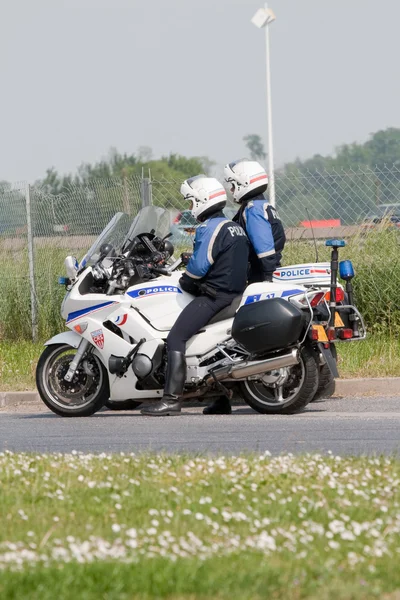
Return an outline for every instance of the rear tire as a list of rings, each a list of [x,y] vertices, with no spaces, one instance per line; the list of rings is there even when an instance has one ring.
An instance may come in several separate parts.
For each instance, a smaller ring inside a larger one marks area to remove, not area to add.
[[[66,344],[58,344],[46,347],[39,359],[36,371],[36,383],[39,394],[42,400],[51,411],[58,415],[66,417],[83,417],[92,415],[103,407],[109,396],[108,374],[100,359],[94,354],[86,355],[80,365],[71,383],[67,382],[63,378],[76,351],[77,350]]]
[[[303,347],[300,352],[300,364],[291,368],[292,388],[283,386],[288,399],[281,403],[274,400],[274,394],[272,388],[263,384],[261,380],[247,380],[240,383],[240,387],[241,393],[247,404],[259,413],[266,414],[294,414],[303,410],[315,395],[318,388],[319,378],[319,369],[316,357],[314,352],[311,348]]]
[[[325,364],[320,367],[319,378],[319,385],[316,393],[314,397],[310,402],[314,402],[322,399],[326,399],[334,395],[335,389],[335,380],[327,364]]]
[[[319,368],[319,385],[316,393],[314,397],[311,401],[312,403],[321,399],[326,399],[330,397],[334,394],[335,390],[335,380],[327,364],[322,364]],[[335,345],[331,344],[330,348],[333,358],[337,363],[337,353]]]
[[[141,403],[143,402],[139,402],[129,399],[128,400],[120,401],[107,400],[105,403],[105,407],[113,411],[133,410],[136,409],[143,404]]]

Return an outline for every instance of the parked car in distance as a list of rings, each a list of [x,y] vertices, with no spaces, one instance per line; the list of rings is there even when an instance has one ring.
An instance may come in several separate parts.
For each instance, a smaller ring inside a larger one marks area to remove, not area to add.
[[[400,228],[400,204],[384,204],[376,207],[376,211],[365,218],[362,222],[362,227],[373,227],[382,223],[383,222],[387,222],[387,223]]]

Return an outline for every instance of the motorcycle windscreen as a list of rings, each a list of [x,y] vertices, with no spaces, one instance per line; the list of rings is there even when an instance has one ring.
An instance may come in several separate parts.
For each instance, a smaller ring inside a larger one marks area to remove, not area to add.
[[[164,208],[151,205],[143,208],[140,210],[133,220],[122,246],[123,250],[129,245],[136,236],[145,233],[150,233],[152,230],[156,236],[163,238],[170,232],[170,223],[171,217],[168,211]]]
[[[305,320],[303,313],[287,301],[280,298],[274,298],[256,302],[242,306],[236,314],[232,327],[232,337],[249,352],[258,354],[286,348],[297,342],[300,338],[304,328]]]
[[[117,255],[120,250],[130,225],[130,217],[124,213],[118,212],[120,213],[116,213],[97,238],[79,264],[79,269],[82,269],[88,266],[92,266],[100,259],[100,247],[106,243],[112,245]]]

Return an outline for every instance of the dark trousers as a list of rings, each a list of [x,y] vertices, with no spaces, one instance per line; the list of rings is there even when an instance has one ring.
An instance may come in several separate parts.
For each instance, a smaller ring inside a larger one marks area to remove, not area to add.
[[[167,338],[167,345],[168,351],[176,351],[185,354],[186,346],[186,342],[209,322],[215,314],[230,304],[238,294],[226,294],[217,296],[215,299],[204,295],[196,297],[180,314],[169,334]]]

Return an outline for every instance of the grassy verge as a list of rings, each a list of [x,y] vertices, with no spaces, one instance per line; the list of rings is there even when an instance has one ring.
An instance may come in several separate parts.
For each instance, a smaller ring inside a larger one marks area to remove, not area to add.
[[[21,340],[17,342],[0,341],[0,391],[18,391],[31,390],[35,389],[35,375],[36,365],[41,353],[44,349],[43,344],[39,343],[35,344],[31,342]]]
[[[339,369],[341,377],[373,377],[400,376],[400,338],[381,334],[375,334],[363,342],[338,344],[339,358]],[[35,388],[35,370],[37,361],[43,349],[43,345],[24,341],[14,342],[8,342],[2,341],[0,345],[0,391],[14,391],[31,390]]]
[[[400,337],[380,334],[376,334],[368,337],[365,341],[337,344],[339,359],[339,370],[341,377],[345,378],[376,377],[389,377],[400,376]]]
[[[379,598],[400,589],[400,572],[398,568],[400,524],[400,461],[393,458],[348,458],[314,455],[303,456],[213,458],[142,455],[34,455],[2,453],[0,459],[0,593],[1,599],[22,598],[47,600],[73,598],[95,599],[148,598],[287,598],[352,599]]]
[[[29,340],[32,334],[31,323],[31,302],[27,250],[12,253],[8,256],[0,253],[0,272],[2,280],[2,288],[0,298],[0,339],[12,340],[16,338]],[[35,276],[36,296],[38,315],[38,330],[40,338],[49,338],[65,326],[60,314],[60,306],[65,293],[65,287],[58,285],[58,277],[65,274],[65,269],[63,264],[67,251],[56,248],[38,249],[35,253]]]

